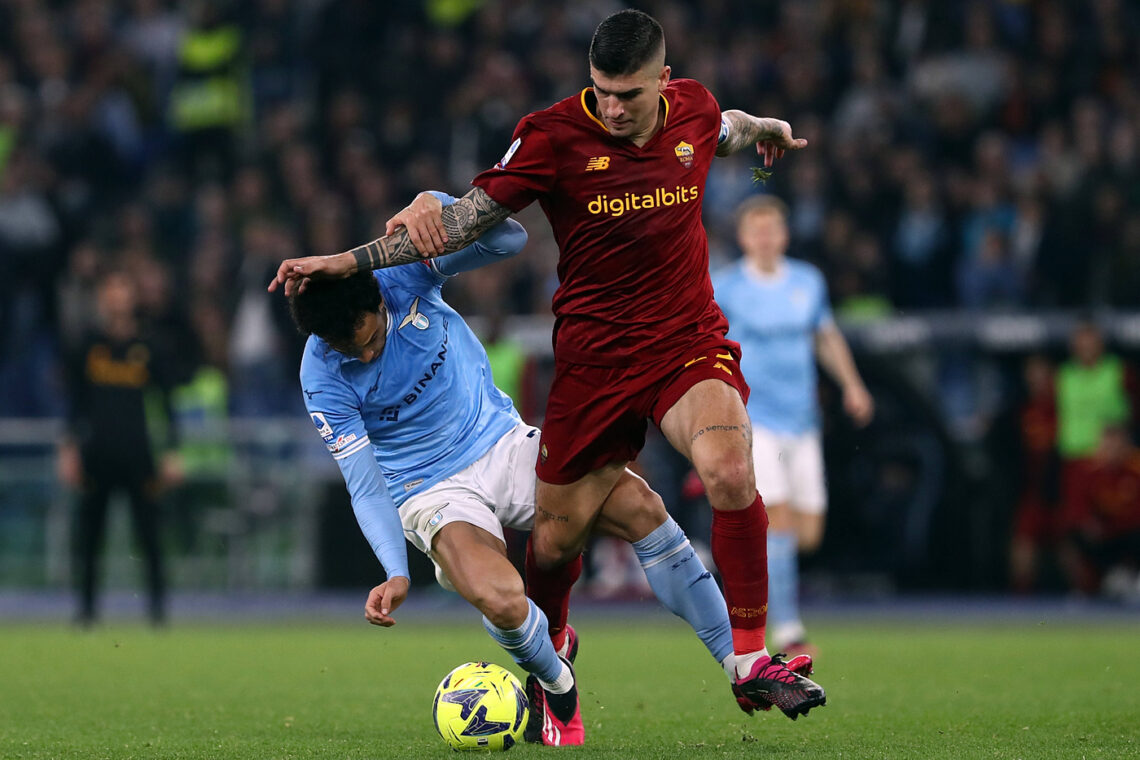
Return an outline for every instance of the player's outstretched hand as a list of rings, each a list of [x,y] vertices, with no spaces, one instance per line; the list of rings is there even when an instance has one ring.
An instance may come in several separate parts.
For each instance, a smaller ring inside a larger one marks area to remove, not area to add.
[[[425,256],[437,256],[446,252],[444,246],[448,240],[442,221],[442,202],[432,194],[422,191],[411,203],[386,222],[385,235],[390,237],[401,225],[407,229],[410,241],[419,253]]]
[[[272,293],[280,286],[284,286],[286,297],[304,291],[310,279],[340,279],[352,275],[356,270],[355,258],[349,252],[334,255],[305,257],[284,260],[280,265],[275,276],[268,285],[267,290]]]
[[[397,623],[391,615],[406,599],[409,589],[409,579],[402,576],[395,576],[372,589],[369,594],[365,607],[365,618],[372,624],[384,627],[391,627]]]
[[[791,125],[784,120],[765,118],[765,132],[756,144],[757,153],[763,158],[764,167],[771,167],[775,159],[780,158],[784,155],[785,150],[799,150],[807,146],[807,140],[793,137]]]

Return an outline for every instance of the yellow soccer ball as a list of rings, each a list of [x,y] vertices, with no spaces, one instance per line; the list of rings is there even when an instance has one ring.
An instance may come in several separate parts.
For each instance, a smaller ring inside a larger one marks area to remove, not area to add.
[[[485,662],[470,662],[459,666],[446,675],[437,688],[432,707],[433,720],[438,733],[454,750],[506,750],[521,741],[527,718],[528,702],[520,682],[511,672],[500,666]]]

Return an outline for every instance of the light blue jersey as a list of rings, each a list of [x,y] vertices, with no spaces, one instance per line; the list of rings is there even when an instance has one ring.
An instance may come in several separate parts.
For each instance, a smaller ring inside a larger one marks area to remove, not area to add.
[[[730,323],[728,337],[740,343],[742,354],[740,365],[751,391],[747,412],[753,422],[777,433],[802,434],[818,429],[817,375],[814,346],[815,332],[833,322],[824,280],[818,269],[802,260],[786,260],[780,270],[772,276],[762,276],[742,260],[715,273],[712,279],[716,300]]]
[[[342,472],[361,528],[390,577],[408,574],[404,537],[396,507],[412,495],[425,490],[474,463],[520,420],[510,398],[495,387],[486,353],[464,319],[441,298],[441,287],[448,276],[519,252],[527,237],[519,223],[509,220],[490,230],[474,245],[443,258],[376,271],[387,314],[386,340],[380,356],[367,364],[336,351],[316,335],[307,339],[299,376],[311,419]],[[446,205],[456,199],[437,193]]]

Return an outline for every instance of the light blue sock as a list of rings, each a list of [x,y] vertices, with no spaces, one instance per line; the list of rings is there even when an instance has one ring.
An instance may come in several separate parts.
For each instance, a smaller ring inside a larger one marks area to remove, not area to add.
[[[802,630],[798,602],[798,553],[796,532],[792,531],[770,531],[767,536],[769,586],[768,630],[777,636],[782,635],[780,631]],[[777,642],[783,645],[790,642]]]
[[[675,520],[669,516],[665,522],[644,538],[632,544],[651,587],[659,601],[672,612],[687,621],[719,664],[728,656],[733,652],[731,629],[725,600],[716,581],[707,570]]]
[[[549,636],[547,618],[531,599],[527,598],[528,614],[520,628],[506,630],[496,627],[484,615],[483,625],[492,638],[506,651],[519,666],[548,684],[558,683],[564,667],[555,650]]]

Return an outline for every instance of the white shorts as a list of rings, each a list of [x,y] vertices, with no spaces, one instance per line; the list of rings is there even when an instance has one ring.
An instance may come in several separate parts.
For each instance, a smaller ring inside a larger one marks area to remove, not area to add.
[[[826,510],[827,496],[820,437],[818,432],[794,435],[780,434],[753,424],[753,458],[757,489],[767,505],[786,503],[794,510],[809,514],[823,514]]]
[[[445,525],[454,522],[465,522],[480,528],[505,541],[503,527],[531,531],[534,522],[536,477],[535,470],[540,437],[539,429],[520,423],[496,442],[488,452],[474,463],[453,476],[406,500],[398,509],[406,538],[421,551],[434,560],[431,550],[433,536]],[[454,590],[437,565],[436,577],[442,587]]]

